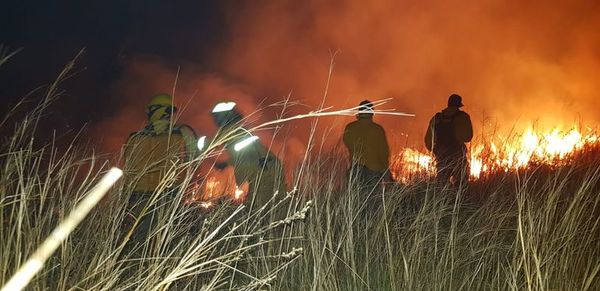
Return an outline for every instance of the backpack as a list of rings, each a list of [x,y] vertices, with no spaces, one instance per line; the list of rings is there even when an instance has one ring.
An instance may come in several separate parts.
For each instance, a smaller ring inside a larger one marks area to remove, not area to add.
[[[461,144],[456,138],[454,120],[457,114],[450,116],[446,116],[440,112],[435,115],[434,128],[434,153],[446,153],[451,152],[454,150],[460,150]]]

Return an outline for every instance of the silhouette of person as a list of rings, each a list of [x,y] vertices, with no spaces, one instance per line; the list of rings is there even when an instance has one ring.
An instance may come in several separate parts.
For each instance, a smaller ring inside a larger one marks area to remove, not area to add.
[[[462,97],[456,94],[452,94],[448,100],[448,107],[437,113],[430,120],[425,139],[425,144],[428,150],[433,152],[436,159],[437,179],[441,183],[458,185],[468,181],[469,170],[466,143],[470,142],[473,136],[473,131],[470,117],[466,112],[459,110],[463,106]]]

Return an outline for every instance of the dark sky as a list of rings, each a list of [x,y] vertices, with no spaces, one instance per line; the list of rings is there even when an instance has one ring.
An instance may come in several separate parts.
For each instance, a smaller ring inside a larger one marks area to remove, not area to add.
[[[85,51],[78,63],[76,76],[64,83],[65,95],[50,112],[50,121],[60,127],[64,125],[79,127],[87,122],[94,122],[106,116],[114,105],[109,102],[110,86],[119,78],[132,55],[152,55],[170,60],[174,64],[192,62],[209,71],[211,66],[209,54],[220,44],[227,32],[224,25],[223,1],[164,1],[146,0],[141,1],[12,1],[3,4],[0,13],[0,44],[10,49],[23,48],[21,52],[0,68],[0,97],[3,104],[3,112],[23,96],[34,89],[48,84],[57,76],[63,66],[85,47]]]

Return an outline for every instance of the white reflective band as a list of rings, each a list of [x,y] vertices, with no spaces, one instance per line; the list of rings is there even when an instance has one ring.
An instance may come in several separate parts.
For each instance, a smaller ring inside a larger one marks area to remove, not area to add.
[[[251,144],[253,142],[259,139],[259,137],[255,136],[251,136],[239,142],[234,145],[234,149],[235,151],[239,151],[244,148]]]
[[[203,136],[199,138],[197,142],[197,147],[199,150],[203,150],[203,149],[205,145],[206,136]]]
[[[360,110],[359,108],[359,113],[367,113],[371,114],[374,113],[374,109],[372,108],[361,108]]]
[[[212,112],[214,113],[230,111],[236,106],[236,103],[234,102],[220,102],[222,103],[218,103],[214,108]]]

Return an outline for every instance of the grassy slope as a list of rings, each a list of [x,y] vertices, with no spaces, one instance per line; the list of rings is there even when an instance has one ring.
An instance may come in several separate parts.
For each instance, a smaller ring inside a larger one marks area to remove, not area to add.
[[[591,154],[578,160],[577,165],[551,170],[542,167],[516,174],[495,175],[474,183],[466,190],[439,189],[426,181],[407,186],[395,185],[373,191],[362,190],[346,179],[343,166],[324,156],[306,165],[297,191],[286,197],[273,212],[280,214],[287,208],[286,219],[270,219],[269,209],[251,215],[233,206],[223,206],[208,214],[182,205],[183,192],[178,192],[169,199],[155,199],[148,209],[157,209],[156,223],[149,237],[137,244],[131,243],[123,224],[130,185],[119,184],[69,238],[30,285],[31,290],[48,290],[90,289],[97,290],[230,289],[248,290],[271,287],[276,290],[522,290],[600,290],[600,196],[598,192],[598,156]],[[20,122],[15,134],[3,141],[0,159],[0,216],[3,222],[0,231],[0,282],[5,282],[107,167],[106,159],[72,148],[59,151],[50,144],[44,147],[34,146],[32,133],[44,109],[56,94],[53,84],[44,102]],[[195,166],[191,164],[183,168],[172,168],[173,173]],[[314,205],[305,218],[307,205]]]
[[[315,207],[304,230],[307,239],[305,243],[306,255],[288,272],[281,289],[313,286],[313,290],[506,290],[597,290],[600,286],[598,275],[600,264],[600,200],[598,182],[598,166],[584,168],[564,168],[557,171],[532,170],[518,174],[491,176],[488,180],[475,182],[463,191],[436,188],[432,183],[388,187],[384,192],[361,191],[352,185],[339,191],[332,191],[327,180],[304,184],[313,186],[305,190],[314,196]]]

